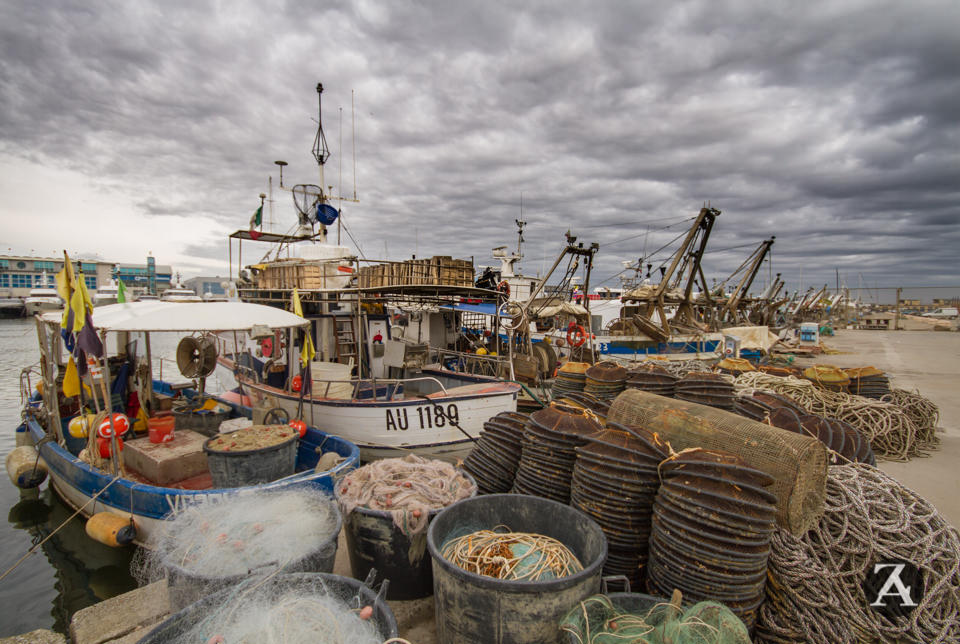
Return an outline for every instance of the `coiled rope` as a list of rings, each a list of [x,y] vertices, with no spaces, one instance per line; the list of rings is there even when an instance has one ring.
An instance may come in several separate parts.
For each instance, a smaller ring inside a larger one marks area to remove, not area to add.
[[[764,390],[788,396],[810,413],[847,422],[869,441],[875,454],[887,460],[906,461],[915,456],[926,456],[926,450],[936,448],[937,440],[933,428],[919,430],[908,412],[896,404],[819,388],[811,381],[790,376],[783,377],[757,372],[746,372],[736,378],[735,385],[738,392],[749,392],[753,390]]]
[[[497,579],[535,581],[565,577],[584,570],[582,564],[568,548],[556,539],[540,534],[511,532],[504,525],[492,530],[482,530],[449,540],[441,547],[441,555],[450,562],[467,571]]]
[[[877,469],[863,463],[829,467],[825,511],[818,525],[802,536],[795,536],[784,530],[775,531],[768,566],[767,601],[760,610],[756,639],[761,642],[808,642],[812,644],[852,644],[862,642],[945,644],[960,641],[960,535],[926,500]],[[925,594],[909,615],[892,621],[870,607],[863,585],[867,574],[880,561],[912,562],[922,573]]]

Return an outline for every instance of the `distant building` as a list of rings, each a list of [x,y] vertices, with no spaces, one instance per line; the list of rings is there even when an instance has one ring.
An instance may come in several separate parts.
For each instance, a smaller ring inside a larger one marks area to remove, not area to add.
[[[890,313],[877,312],[863,313],[859,326],[862,329],[869,329],[884,330],[893,329],[896,316]]]
[[[82,272],[86,286],[93,293],[100,287],[109,283],[114,274],[124,283],[131,296],[146,292],[162,290],[170,286],[172,271],[170,265],[156,265],[154,257],[148,256],[145,264],[120,263],[96,260],[73,259],[75,270]],[[63,267],[63,259],[4,255],[0,255],[0,289],[9,289],[11,296],[18,297],[26,296],[32,288],[55,286],[55,276]]]
[[[215,295],[226,295],[226,291],[223,286],[226,279],[218,276],[216,277],[196,277],[184,281],[184,285],[188,288],[192,289],[197,295],[202,296],[208,293]]]

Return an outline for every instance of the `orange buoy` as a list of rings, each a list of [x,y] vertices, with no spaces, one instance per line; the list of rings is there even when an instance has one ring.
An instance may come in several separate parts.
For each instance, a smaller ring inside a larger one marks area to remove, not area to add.
[[[111,458],[112,454],[111,438],[97,437],[97,444],[101,458]],[[124,447],[122,438],[117,437],[118,450],[122,452]]]
[[[112,435],[112,431],[115,429],[118,436],[122,436],[129,430],[130,426],[128,418],[123,413],[112,413],[113,428],[111,425],[111,418],[105,418],[101,423],[97,431],[97,435],[102,438],[108,438]]]
[[[289,422],[289,426],[294,429],[298,431],[300,439],[305,436],[307,430],[307,426],[305,422],[298,419],[294,419]]]
[[[119,547],[127,545],[133,542],[136,536],[136,528],[132,518],[128,518],[109,512],[99,512],[90,517],[87,522],[85,528],[87,535],[91,538],[110,547]]]

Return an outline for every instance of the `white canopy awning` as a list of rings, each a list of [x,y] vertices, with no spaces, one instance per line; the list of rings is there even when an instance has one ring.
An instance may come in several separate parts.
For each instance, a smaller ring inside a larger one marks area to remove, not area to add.
[[[250,330],[254,325],[262,325],[272,329],[276,329],[306,326],[309,322],[305,319],[278,308],[256,304],[237,302],[214,302],[180,303],[155,301],[106,305],[94,308],[93,323],[97,330],[113,332],[209,332]],[[59,324],[62,318],[62,310],[43,314],[43,322]]]

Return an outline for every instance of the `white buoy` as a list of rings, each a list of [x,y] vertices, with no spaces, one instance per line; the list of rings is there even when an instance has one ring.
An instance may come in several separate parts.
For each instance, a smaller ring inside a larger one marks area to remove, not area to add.
[[[38,456],[36,449],[31,446],[20,446],[11,451],[6,458],[6,469],[11,482],[19,488],[24,489],[36,488],[46,479],[48,472],[46,465]]]

